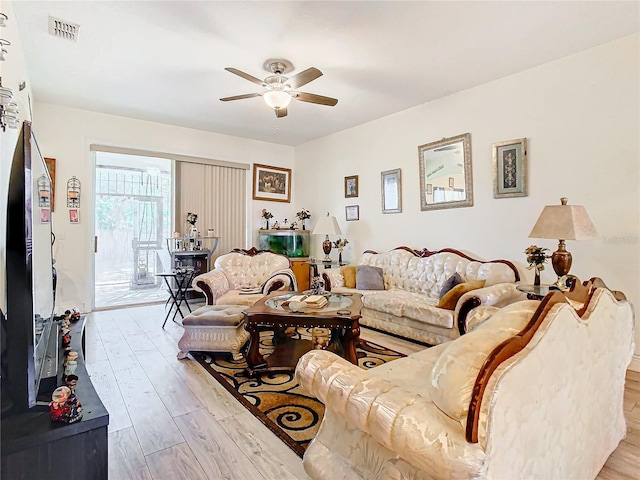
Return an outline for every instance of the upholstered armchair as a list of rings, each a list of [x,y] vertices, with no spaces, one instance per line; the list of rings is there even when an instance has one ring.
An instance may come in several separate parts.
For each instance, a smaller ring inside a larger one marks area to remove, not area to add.
[[[297,283],[288,258],[267,250],[258,250],[254,248],[248,250],[236,249],[226,254],[219,256],[215,261],[213,270],[195,277],[192,282],[192,288],[205,294],[208,305],[245,305],[250,306],[264,296],[278,290],[297,290]]]
[[[304,454],[304,469],[312,479],[526,479],[594,479],[626,433],[623,405],[625,374],[634,352],[634,315],[630,303],[618,292],[611,292],[595,279],[569,293],[552,292],[541,301],[527,300],[508,305],[477,324],[473,330],[461,337],[366,371],[327,351],[316,350],[303,355],[295,372],[300,385],[327,406],[320,430]]]

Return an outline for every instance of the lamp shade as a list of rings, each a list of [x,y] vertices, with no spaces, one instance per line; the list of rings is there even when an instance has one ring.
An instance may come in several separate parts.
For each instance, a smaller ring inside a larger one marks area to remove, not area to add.
[[[595,228],[584,207],[580,205],[567,205],[567,200],[565,196],[561,199],[562,205],[557,205],[545,206],[530,234],[528,238],[538,238],[572,240],[585,240],[593,238],[597,235]]]
[[[266,103],[272,108],[276,109],[286,108],[289,104],[291,100],[291,95],[283,91],[279,90],[274,90],[266,92],[262,95]]]
[[[324,217],[321,217],[312,232],[312,234],[335,235],[341,235],[342,233],[335,217],[328,214]]]

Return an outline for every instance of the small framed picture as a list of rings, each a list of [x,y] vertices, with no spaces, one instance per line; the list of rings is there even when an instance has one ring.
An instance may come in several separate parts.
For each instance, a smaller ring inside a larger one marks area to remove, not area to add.
[[[289,203],[291,198],[291,182],[292,170],[285,168],[273,166],[253,164],[253,200],[263,200],[283,202]]]
[[[450,188],[454,188],[454,183],[455,185],[454,178],[455,177],[449,177],[449,186]]]
[[[359,220],[359,205],[351,205],[345,207],[346,221],[354,221]]]
[[[397,169],[381,172],[382,214],[393,213],[402,213],[401,169]]]
[[[494,191],[494,198],[503,198],[527,196],[527,143],[526,138],[517,139],[493,144]]]
[[[431,184],[426,184],[426,194],[429,195],[433,195],[433,185]]]
[[[79,210],[77,209],[70,209],[69,212],[69,222],[72,223],[78,224],[79,222]]]
[[[344,180],[344,184],[345,198],[353,198],[358,197],[358,175],[353,176],[347,176]]]
[[[40,223],[50,223],[50,210],[47,208],[41,208],[40,211]]]

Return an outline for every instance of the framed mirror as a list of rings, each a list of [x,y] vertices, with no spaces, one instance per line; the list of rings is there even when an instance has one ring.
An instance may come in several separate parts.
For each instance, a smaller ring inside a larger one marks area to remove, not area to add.
[[[419,158],[421,211],[472,206],[473,200],[470,137],[470,132],[418,146]]]

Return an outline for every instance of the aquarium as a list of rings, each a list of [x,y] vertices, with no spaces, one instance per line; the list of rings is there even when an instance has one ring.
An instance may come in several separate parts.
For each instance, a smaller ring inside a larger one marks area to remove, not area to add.
[[[295,230],[261,230],[259,233],[259,250],[271,250],[276,253],[281,254],[292,258],[309,257],[310,235],[309,231]]]

